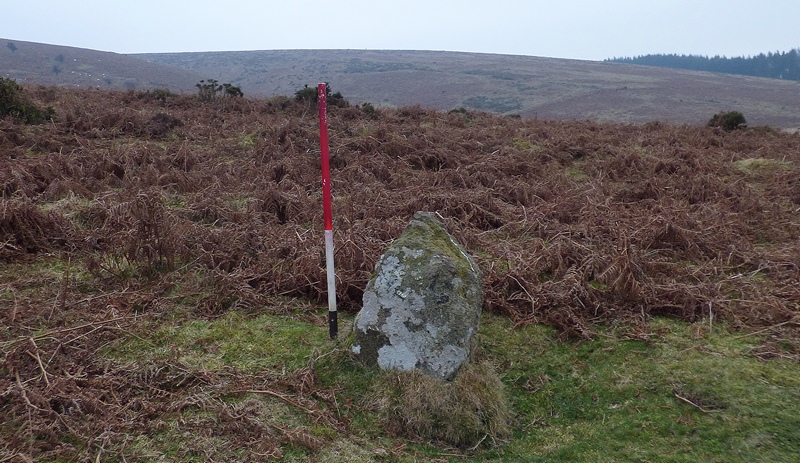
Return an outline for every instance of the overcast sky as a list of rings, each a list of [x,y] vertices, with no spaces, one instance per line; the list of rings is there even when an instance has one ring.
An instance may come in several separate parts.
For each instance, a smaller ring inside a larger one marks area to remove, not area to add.
[[[182,1],[122,0],[0,0],[0,38],[38,42],[122,53],[294,49],[408,49],[500,53],[590,60],[658,53],[739,56],[800,48],[800,0],[394,0],[306,0],[292,1],[204,0]]]

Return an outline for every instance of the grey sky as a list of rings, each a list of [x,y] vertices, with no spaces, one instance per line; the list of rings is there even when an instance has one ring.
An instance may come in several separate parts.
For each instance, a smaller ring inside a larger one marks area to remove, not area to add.
[[[123,53],[284,49],[408,49],[480,52],[597,60],[613,57],[660,53],[741,56],[800,48],[800,0],[527,0],[376,0],[300,1],[196,0],[189,2],[141,0],[124,1],[104,0],[59,1],[33,0],[0,0],[0,37],[15,40],[39,42]]]

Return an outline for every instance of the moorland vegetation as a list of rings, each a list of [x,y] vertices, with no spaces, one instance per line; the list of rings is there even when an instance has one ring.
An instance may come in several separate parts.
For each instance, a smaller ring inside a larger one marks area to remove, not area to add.
[[[28,124],[11,117],[0,119],[0,293],[5,319],[0,336],[0,429],[2,458],[63,461],[143,461],[163,454],[173,461],[263,460],[359,450],[367,440],[373,461],[416,458],[422,441],[396,420],[384,428],[365,415],[359,399],[373,377],[358,372],[344,345],[325,352],[325,281],[317,119],[314,103],[305,98],[204,98],[161,91],[121,92],[40,87],[19,87],[37,107],[52,107],[46,123]],[[391,109],[342,104],[329,110],[338,307],[351,316],[357,310],[378,256],[418,209],[439,212],[453,235],[475,255],[484,272],[486,324],[496,330],[484,354],[509,373],[502,378],[515,391],[515,407],[528,422],[514,425],[518,437],[534,429],[536,452],[555,451],[570,443],[551,433],[586,417],[596,401],[582,380],[569,400],[582,408],[555,410],[561,367],[542,365],[549,373],[527,375],[512,351],[535,345],[563,353],[563,361],[578,370],[563,373],[563,382],[593,366],[594,349],[573,353],[558,345],[590,346],[599,341],[619,356],[613,374],[623,373],[645,347],[680,330],[675,321],[690,323],[698,339],[719,328],[759,340],[746,351],[754,361],[795,362],[800,355],[800,135],[773,130],[731,129],[652,122],[641,126],[513,118],[466,110],[443,112],[416,106]],[[722,402],[690,391],[688,380],[653,402],[653,413],[669,413],[680,405],[689,409],[664,421],[675,439],[691,439],[690,427],[715,419],[705,411],[724,408]],[[471,450],[439,446],[435,458],[462,458],[493,439],[479,440]],[[780,426],[762,440],[777,449],[790,440]],[[651,382],[628,399],[662,390]],[[534,418],[535,403],[551,412]],[[541,326],[551,327],[553,336],[536,334]],[[609,328],[621,344],[608,344]],[[698,352],[690,345],[674,355]],[[396,439],[381,447],[381,435]]]

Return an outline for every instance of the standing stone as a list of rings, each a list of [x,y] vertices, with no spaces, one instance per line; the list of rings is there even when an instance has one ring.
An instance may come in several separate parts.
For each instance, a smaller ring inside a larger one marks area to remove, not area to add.
[[[445,380],[451,380],[465,361],[470,357],[473,337],[477,332],[483,300],[482,274],[476,263],[445,229],[434,213],[417,212],[401,234],[378,260],[373,278],[368,283],[363,298],[363,306],[355,321],[355,340],[352,349],[367,365],[388,369],[408,370],[417,369],[431,376]]]

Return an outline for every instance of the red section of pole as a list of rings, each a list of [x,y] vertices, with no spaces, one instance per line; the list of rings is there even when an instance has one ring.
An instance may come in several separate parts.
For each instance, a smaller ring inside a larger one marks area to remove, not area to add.
[[[338,313],[336,307],[336,294],[334,264],[334,249],[332,225],[331,187],[329,161],[329,152],[326,99],[327,93],[327,84],[321,82],[318,86],[318,100],[320,127],[320,138],[322,173],[323,203],[323,209],[325,232],[325,247],[329,316],[329,332],[331,340],[338,336]]]
[[[320,141],[321,151],[322,173],[323,211],[325,230],[332,230],[332,215],[330,181],[329,154],[328,132],[326,100],[327,92],[327,84],[321,82],[318,86],[318,102],[320,126]]]

